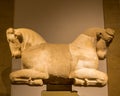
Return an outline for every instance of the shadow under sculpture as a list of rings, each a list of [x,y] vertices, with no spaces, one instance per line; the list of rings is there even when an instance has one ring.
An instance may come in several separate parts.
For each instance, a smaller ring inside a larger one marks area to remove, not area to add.
[[[31,29],[23,28],[13,29],[15,28],[8,28],[6,32],[7,38],[10,48],[12,56],[16,58],[21,58],[22,63],[22,69],[17,71],[11,72],[10,77],[12,83],[15,84],[26,84],[36,86],[42,85],[47,83],[48,84],[54,84],[59,85],[66,84],[70,84],[82,86],[102,86],[106,85],[108,79],[107,74],[98,70],[99,59],[105,59],[107,52],[107,50],[114,36],[115,31],[109,28],[105,29],[99,28],[91,28],[87,30],[81,34],[72,42],[68,44],[52,44],[47,42],[38,34],[32,30]]]

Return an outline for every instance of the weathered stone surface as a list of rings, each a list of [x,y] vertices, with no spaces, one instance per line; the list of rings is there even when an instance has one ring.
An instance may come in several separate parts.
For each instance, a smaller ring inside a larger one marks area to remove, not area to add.
[[[24,28],[20,28],[16,29],[11,28],[7,30],[7,39],[9,43],[12,55],[12,56],[17,58],[20,57],[23,63],[23,69],[13,72],[10,75],[10,79],[11,79],[13,83],[23,83],[31,85],[43,85],[43,81],[44,79],[48,79],[52,76],[56,78],[57,77],[65,78],[69,79],[73,79],[75,80],[71,84],[83,86],[97,86],[102,85],[102,86],[106,84],[108,78],[106,74],[98,70],[97,70],[99,62],[99,58],[100,56],[103,60],[105,58],[107,51],[108,46],[113,38],[114,34],[114,30],[110,29],[93,28],[89,29],[78,36],[74,41],[69,44],[51,44],[46,42],[40,35],[33,31],[29,29]],[[97,51],[101,51],[99,52],[97,54]],[[60,82],[61,85],[63,83],[61,82]]]

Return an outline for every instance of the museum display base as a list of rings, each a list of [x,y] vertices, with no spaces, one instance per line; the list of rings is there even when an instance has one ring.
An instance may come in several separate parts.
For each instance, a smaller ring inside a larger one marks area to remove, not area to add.
[[[77,91],[42,91],[41,94],[41,96],[79,96],[77,93]]]
[[[47,84],[47,88],[46,86],[47,90],[41,92],[41,96],[79,96],[77,93],[77,91],[72,91],[72,85],[59,85]]]
[[[47,90],[48,91],[72,91],[72,85],[53,85],[49,84],[46,86]]]

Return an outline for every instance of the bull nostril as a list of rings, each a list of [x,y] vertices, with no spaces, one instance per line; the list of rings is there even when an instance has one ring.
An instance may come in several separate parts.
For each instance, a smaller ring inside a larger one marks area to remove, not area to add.
[[[16,59],[21,58],[20,54],[19,56],[15,56]]]
[[[13,53],[11,54],[13,58],[21,58],[21,52],[17,51],[13,51],[15,52],[11,52]]]

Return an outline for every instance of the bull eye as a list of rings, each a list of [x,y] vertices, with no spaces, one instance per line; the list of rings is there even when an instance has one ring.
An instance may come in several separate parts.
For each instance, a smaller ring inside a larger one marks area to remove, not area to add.
[[[8,39],[8,42],[14,43],[15,42],[11,39]]]
[[[99,35],[102,35],[101,31],[100,33],[99,31]]]
[[[17,38],[17,36],[18,35],[14,34],[14,37]]]

